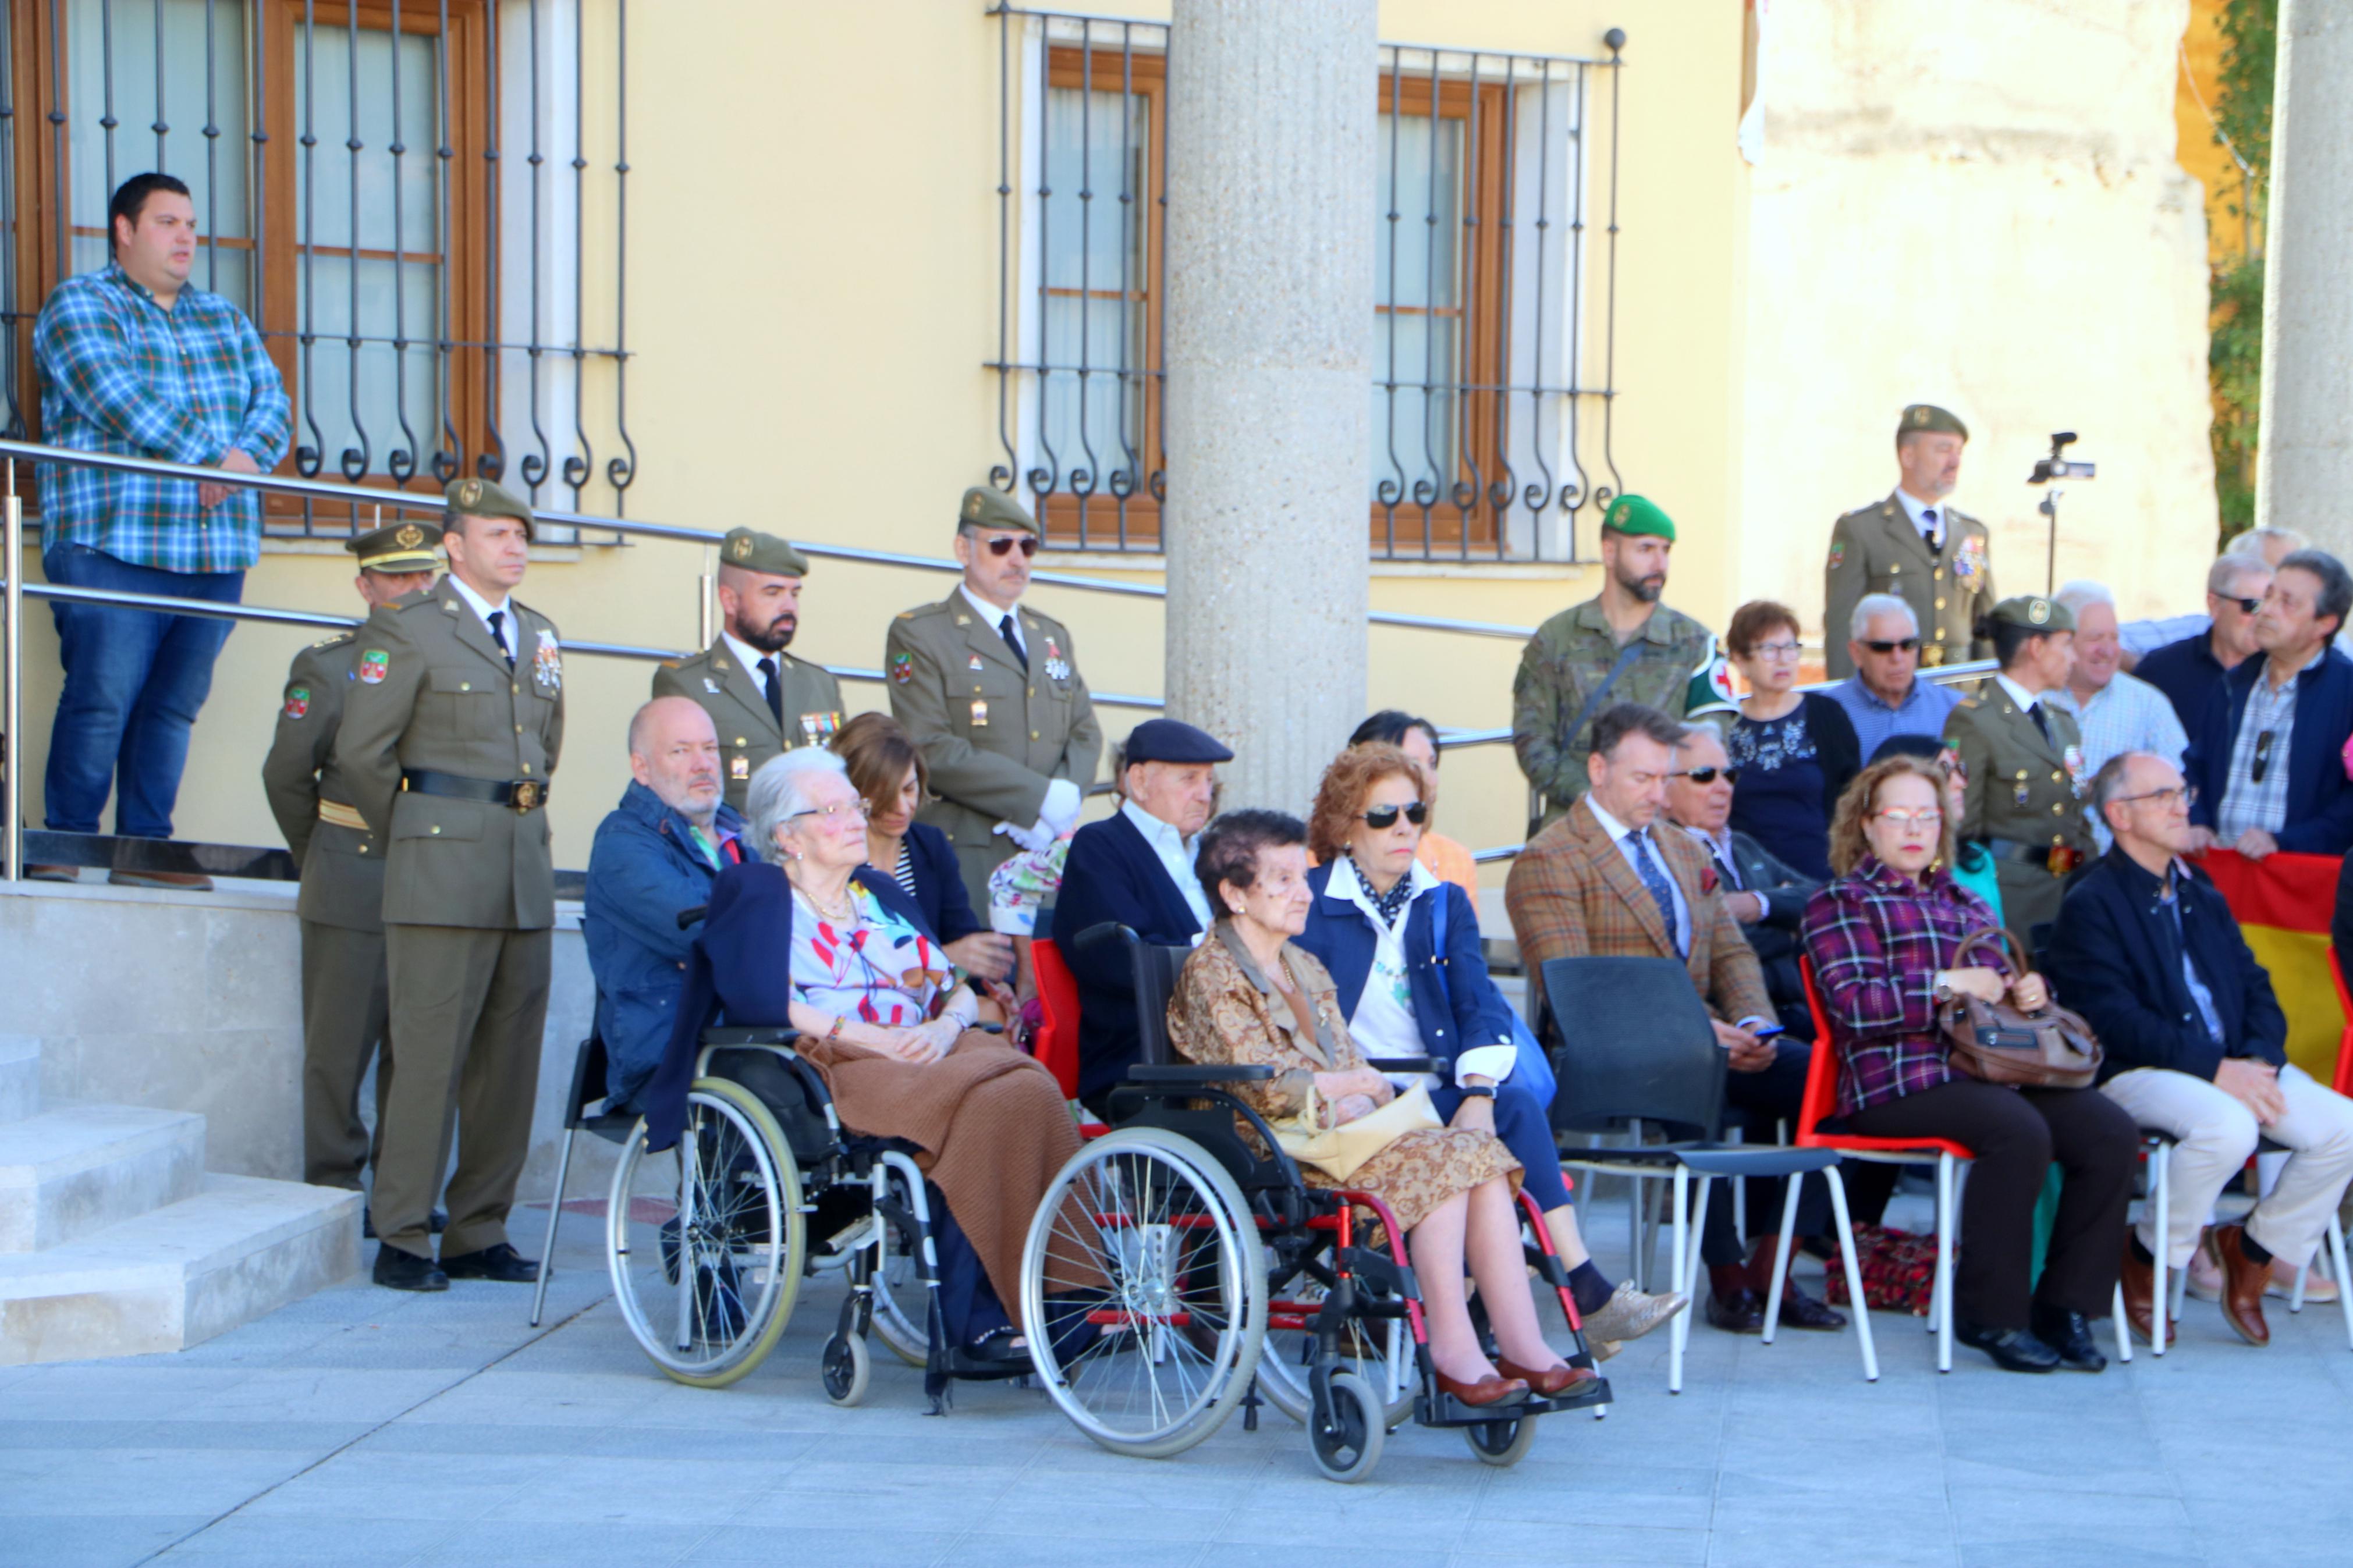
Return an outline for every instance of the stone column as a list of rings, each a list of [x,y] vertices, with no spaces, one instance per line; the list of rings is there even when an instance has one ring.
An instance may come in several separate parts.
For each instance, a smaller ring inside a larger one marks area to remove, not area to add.
[[[1369,333],[1373,312],[1377,53],[1376,0],[1174,0],[1169,50],[1166,269],[1166,688],[1169,713],[1223,738],[1238,754],[1227,771],[1225,805],[1305,811],[1320,773],[1366,712],[1368,552]]]
[[[2353,561],[2353,10],[2337,0],[2283,0],[2279,21],[2270,197],[2266,217],[2266,273],[2261,437],[2257,471],[2256,521],[2297,529],[2339,557]]]

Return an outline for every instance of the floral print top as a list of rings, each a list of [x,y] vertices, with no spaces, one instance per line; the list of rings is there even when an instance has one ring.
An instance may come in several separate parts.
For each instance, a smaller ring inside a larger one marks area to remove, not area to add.
[[[951,978],[950,962],[937,944],[854,882],[849,893],[858,918],[854,926],[826,919],[797,891],[791,941],[791,976],[797,999],[822,1012],[880,1026],[907,1027],[924,1023]]]

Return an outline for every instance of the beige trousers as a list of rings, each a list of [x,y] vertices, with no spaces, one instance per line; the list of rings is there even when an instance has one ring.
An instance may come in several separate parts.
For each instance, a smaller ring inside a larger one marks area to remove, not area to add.
[[[2144,1129],[2165,1132],[2178,1140],[2170,1163],[2169,1229],[2162,1252],[2155,1237],[2153,1203],[2136,1228],[2152,1257],[2165,1257],[2173,1268],[2187,1267],[2221,1190],[2254,1152],[2263,1136],[2292,1152],[2277,1184],[2247,1217],[2246,1231],[2259,1245],[2293,1268],[2307,1265],[2353,1173],[2353,1100],[2338,1095],[2292,1065],[2282,1068],[2277,1078],[2287,1112],[2278,1122],[2261,1127],[2245,1105],[2211,1082],[2179,1071],[2145,1068],[2121,1073],[2101,1088]]]

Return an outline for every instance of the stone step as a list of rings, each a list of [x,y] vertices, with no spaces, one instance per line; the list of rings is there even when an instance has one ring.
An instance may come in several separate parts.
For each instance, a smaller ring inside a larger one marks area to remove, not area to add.
[[[359,1268],[359,1194],[256,1178],[216,1174],[205,1177],[198,1194],[44,1251],[0,1256],[0,1366],[174,1351],[194,1345],[348,1278]]]
[[[40,1106],[39,1070],[39,1045],[37,1037],[0,1035],[0,1125],[36,1115]]]
[[[193,1197],[203,1190],[206,1129],[201,1114],[113,1104],[63,1105],[0,1125],[0,1255],[41,1251],[94,1235],[155,1210]]]

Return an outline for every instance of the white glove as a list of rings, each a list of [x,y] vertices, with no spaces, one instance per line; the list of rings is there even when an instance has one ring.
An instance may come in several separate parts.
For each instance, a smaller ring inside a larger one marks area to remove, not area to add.
[[[1042,817],[1039,824],[1028,828],[1018,826],[1008,822],[1000,822],[994,826],[993,832],[1009,837],[1024,849],[1041,853],[1050,848],[1058,836],[1049,829]]]
[[[1080,785],[1072,780],[1058,779],[1050,782],[1042,805],[1038,827],[1046,832],[1050,841],[1070,833],[1076,825],[1082,805],[1083,795]]]

